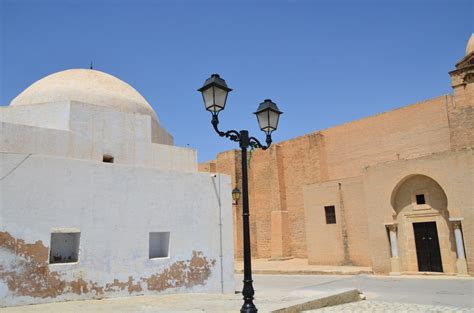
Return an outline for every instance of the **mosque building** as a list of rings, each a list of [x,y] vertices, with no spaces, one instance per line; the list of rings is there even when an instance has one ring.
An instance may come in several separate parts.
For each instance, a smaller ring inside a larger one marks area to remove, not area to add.
[[[162,126],[150,104],[130,85],[108,74],[90,69],[74,69],[55,73],[37,81],[12,100],[9,106],[0,108],[0,307],[57,301],[180,292],[234,292],[231,190],[231,181],[227,175],[211,175],[199,172],[195,150],[174,146],[172,137]]]
[[[307,258],[309,264],[332,265],[354,265],[371,267],[375,273],[443,273],[460,275],[474,275],[474,35],[470,36],[464,56],[449,73],[453,92],[394,110],[302,136],[272,145],[267,151],[254,151],[248,169],[249,180],[252,257],[276,260],[291,258]],[[219,153],[215,160],[200,164],[200,171],[231,174],[234,187],[241,188],[240,152],[236,150]],[[241,203],[234,206],[234,236],[235,258],[242,259]]]

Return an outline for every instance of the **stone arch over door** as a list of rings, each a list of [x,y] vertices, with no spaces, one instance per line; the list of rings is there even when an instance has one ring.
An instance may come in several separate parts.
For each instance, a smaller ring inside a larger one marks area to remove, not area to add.
[[[449,222],[448,201],[446,194],[441,186],[432,178],[422,174],[414,174],[406,177],[399,182],[393,190],[391,200],[394,213],[394,219],[397,226],[398,247],[401,271],[406,272],[418,272],[419,268],[414,228],[414,223],[436,223],[436,230],[438,237],[440,254],[443,272],[452,273],[456,273],[456,247],[454,239],[454,231]]]

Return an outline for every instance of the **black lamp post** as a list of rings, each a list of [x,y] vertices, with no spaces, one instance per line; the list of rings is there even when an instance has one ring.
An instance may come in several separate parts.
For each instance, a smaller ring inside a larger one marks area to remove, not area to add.
[[[258,312],[253,302],[254,296],[254,289],[252,283],[250,238],[249,219],[249,209],[247,169],[247,150],[249,147],[258,148],[265,150],[269,148],[272,142],[271,133],[277,129],[279,117],[282,113],[278,108],[276,104],[269,99],[264,100],[259,106],[256,113],[260,129],[266,133],[266,146],[262,145],[255,137],[250,137],[247,130],[231,130],[223,132],[218,129],[218,113],[225,108],[228,93],[232,90],[227,85],[224,79],[220,78],[219,74],[213,74],[205,81],[204,86],[198,89],[202,94],[206,110],[212,113],[212,125],[219,136],[228,138],[232,141],[238,142],[241,149],[242,169],[243,229],[244,274],[243,287],[242,291],[244,303],[240,311],[245,313]]]

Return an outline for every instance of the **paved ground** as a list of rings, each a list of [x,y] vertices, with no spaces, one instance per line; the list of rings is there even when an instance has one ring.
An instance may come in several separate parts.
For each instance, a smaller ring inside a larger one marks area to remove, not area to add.
[[[360,289],[367,297],[366,301],[321,310],[316,312],[463,312],[474,312],[474,279],[470,278],[440,277],[395,277],[364,275],[353,276],[345,275],[255,275],[256,304],[260,312],[268,312],[276,304],[289,302],[299,299],[307,299],[316,298],[327,292],[350,288]],[[47,313],[86,312],[122,313],[129,312],[237,312],[242,304],[241,295],[217,295],[190,294],[186,295],[148,296],[86,301],[78,301],[0,309],[0,313],[15,312],[43,312]],[[237,290],[241,289],[242,276],[237,274]]]
[[[351,276],[290,276],[285,279],[279,275],[256,276],[256,286],[267,289],[288,289],[295,288],[299,290],[316,291],[329,291],[343,288],[355,288],[360,290],[366,295],[367,300],[359,302],[336,306],[317,310],[307,311],[320,313],[329,312],[391,312],[395,313],[410,312],[436,312],[440,313],[457,312],[474,312],[474,278],[461,278],[445,276],[405,276],[401,277],[365,275]],[[276,286],[280,282],[284,282],[285,286]],[[260,286],[257,281],[263,279]]]
[[[351,276],[319,275],[315,276],[309,275],[255,275],[255,287],[257,294],[259,290],[269,291],[274,290],[284,291],[297,290],[301,292],[308,291],[327,291],[336,290],[344,288],[355,288],[361,290],[366,296],[368,300],[373,300],[406,303],[460,307],[465,308],[474,308],[474,278],[461,278],[446,276],[386,276],[364,275]]]
[[[381,312],[386,313],[396,313],[409,312],[413,313],[417,312],[424,313],[439,313],[464,312],[469,313],[474,312],[474,309],[462,308],[457,308],[445,306],[425,305],[378,301],[374,300],[368,300],[366,301],[362,301],[315,310],[306,311],[304,312],[323,313],[338,312],[342,313],[346,312],[355,313],[363,313],[372,312],[377,313]]]

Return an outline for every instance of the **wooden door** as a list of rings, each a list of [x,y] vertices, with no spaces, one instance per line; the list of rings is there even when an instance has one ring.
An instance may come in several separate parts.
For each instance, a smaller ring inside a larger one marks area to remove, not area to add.
[[[413,223],[414,232],[419,271],[443,272],[439,243],[436,225],[436,222],[426,222],[422,223]]]

